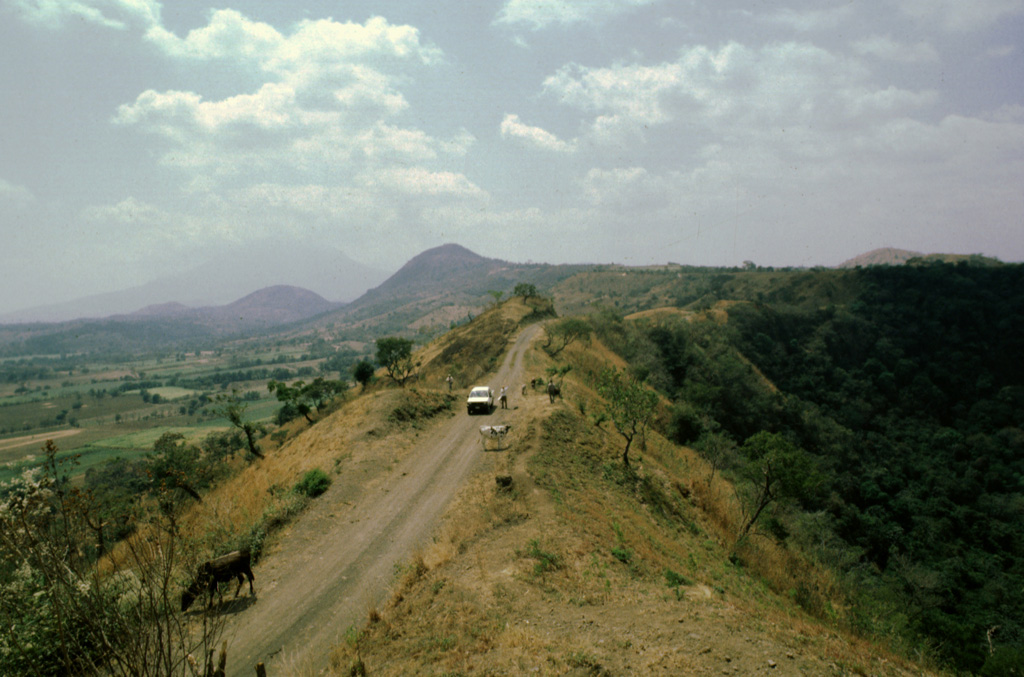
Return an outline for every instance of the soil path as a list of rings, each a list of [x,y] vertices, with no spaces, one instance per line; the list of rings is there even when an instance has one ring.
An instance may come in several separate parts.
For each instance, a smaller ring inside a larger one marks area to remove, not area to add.
[[[54,431],[19,437],[0,440],[0,451],[39,443],[49,439],[54,440],[75,435],[81,432],[81,429],[69,429],[71,430]]]
[[[431,429],[389,474],[391,480],[375,491],[365,491],[353,505],[339,497],[333,503],[319,499],[266,555],[256,570],[257,600],[242,599],[224,611],[227,618],[224,638],[228,643],[228,669],[230,675],[251,675],[256,664],[264,661],[269,675],[322,673],[327,668],[331,648],[343,642],[348,628],[362,626],[370,609],[381,607],[398,567],[429,540],[443,510],[472,472],[493,466],[495,456],[481,453],[480,425],[503,423],[511,419],[512,411],[498,408],[488,417],[469,417],[463,412]],[[509,385],[512,393],[523,379],[523,355],[541,326],[532,324],[521,332],[491,383]]]

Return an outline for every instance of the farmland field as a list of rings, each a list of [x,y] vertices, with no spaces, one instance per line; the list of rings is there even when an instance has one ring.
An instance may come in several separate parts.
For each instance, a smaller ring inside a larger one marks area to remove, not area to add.
[[[269,347],[229,345],[215,350],[170,355],[133,357],[120,362],[106,356],[91,363],[88,356],[38,355],[0,361],[0,483],[40,462],[42,448],[47,440],[53,440],[61,456],[76,456],[76,475],[116,457],[133,458],[149,453],[158,437],[167,432],[182,434],[187,442],[197,444],[210,434],[231,428],[221,409],[225,399],[242,402],[247,420],[265,423],[274,419],[281,405],[267,389],[267,380],[313,379],[324,358],[311,356],[303,345]]]

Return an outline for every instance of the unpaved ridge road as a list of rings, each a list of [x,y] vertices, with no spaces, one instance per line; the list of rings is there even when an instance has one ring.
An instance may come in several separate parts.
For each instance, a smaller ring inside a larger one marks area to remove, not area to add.
[[[228,643],[228,675],[251,676],[257,663],[265,662],[269,676],[277,677],[299,671],[309,675],[327,669],[330,649],[343,641],[346,629],[363,625],[371,608],[379,608],[394,577],[395,565],[403,563],[430,538],[446,505],[474,470],[493,462],[493,456],[481,452],[480,425],[503,423],[513,411],[498,408],[487,418],[468,417],[463,411],[417,443],[415,447],[389,474],[393,479],[387,490],[366,495],[342,517],[321,520],[321,529],[292,529],[256,569],[257,601],[228,615],[223,637]],[[523,380],[522,356],[541,326],[532,324],[521,332],[491,384],[508,384],[512,393]]]

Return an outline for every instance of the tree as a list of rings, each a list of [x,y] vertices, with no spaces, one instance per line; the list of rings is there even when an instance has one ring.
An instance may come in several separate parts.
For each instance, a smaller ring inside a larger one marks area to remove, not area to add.
[[[521,282],[516,284],[513,291],[513,295],[526,299],[538,296],[538,292],[536,287],[534,284]]]
[[[592,328],[590,324],[586,319],[579,317],[567,317],[546,327],[547,341],[542,348],[552,357],[556,356],[569,345],[577,340],[586,341],[590,339]]]
[[[264,431],[262,426],[247,419],[246,415],[247,405],[238,398],[237,391],[233,391],[231,396],[223,395],[218,395],[217,400],[220,404],[219,411],[227,420],[245,436],[248,450],[251,454],[261,459],[265,458],[257,443],[257,439]]]
[[[184,436],[180,433],[165,432],[154,443],[152,454],[149,459],[149,467],[155,487],[165,490],[180,490],[201,503],[202,499],[196,488],[203,479],[208,464],[200,464],[201,453],[198,448],[188,445],[184,441]]]
[[[799,501],[809,499],[820,482],[820,477],[811,456],[780,434],[760,431],[747,439],[740,447],[740,451],[748,460],[742,472],[747,481],[744,504],[747,517],[740,531],[740,539],[747,534],[767,507],[776,501]]]
[[[565,377],[572,369],[572,365],[568,364],[563,365],[553,365],[547,368],[545,372],[549,378],[549,381],[554,381],[556,377],[558,380],[558,385],[560,386]]]
[[[361,385],[364,390],[369,381],[373,378],[375,372],[375,368],[373,364],[367,360],[362,360],[354,365],[352,370],[353,376]]]
[[[344,349],[335,352],[327,357],[319,366],[320,372],[326,376],[332,372],[338,372],[339,376],[345,374],[350,368],[352,362],[356,356],[355,352],[349,349]]]
[[[158,512],[134,531],[146,536],[130,536],[98,566],[90,542],[102,517],[102,509],[90,492],[72,485],[57,456],[57,448],[50,440],[44,449],[47,457],[41,468],[26,473],[3,486],[0,495],[0,621],[0,675],[91,675],[184,676],[196,674],[188,663],[189,656],[205,656],[217,645],[224,618],[218,614],[208,614],[201,623],[189,622],[177,608],[181,569],[190,565],[196,554],[179,532],[173,512]]]
[[[267,385],[269,391],[276,394],[277,398],[288,408],[302,415],[311,425],[314,421],[309,414],[315,409],[318,414],[322,406],[347,389],[346,384],[341,381],[327,380],[318,377],[308,384],[301,380],[295,382],[291,385],[271,379]]]
[[[318,377],[308,384],[304,385],[301,390],[302,397],[306,399],[319,414],[324,406],[346,392],[348,388],[347,384],[343,381],[337,380],[329,380]]]
[[[377,362],[383,366],[391,379],[403,387],[415,368],[419,364],[414,363],[412,355],[413,340],[399,337],[386,337],[378,340],[376,358]]]
[[[608,403],[608,412],[617,431],[627,441],[622,456],[624,466],[629,467],[629,451],[633,440],[638,434],[643,435],[654,413],[658,400],[657,394],[649,389],[640,381],[612,368],[603,371],[599,378],[598,390]]]
[[[495,306],[499,305],[501,298],[504,294],[504,291],[493,290],[489,290],[487,294],[491,295],[494,299]]]

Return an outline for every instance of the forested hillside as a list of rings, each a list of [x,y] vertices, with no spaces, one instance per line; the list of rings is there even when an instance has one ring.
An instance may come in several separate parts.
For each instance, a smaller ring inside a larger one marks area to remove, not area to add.
[[[749,468],[780,473],[774,503],[759,519],[760,531],[800,548],[840,573],[851,602],[849,622],[867,632],[926,647],[952,667],[989,674],[1013,674],[1010,666],[1024,665],[1024,300],[1024,266],[935,265],[867,268],[844,273],[843,288],[856,291],[848,304],[797,305],[780,302],[719,302],[719,323],[701,320],[694,314],[626,323],[607,312],[592,321],[602,338],[629,359],[636,370],[675,401],[669,427],[677,441],[691,444],[740,482]],[[786,469],[769,465],[764,432],[786,450]]]

